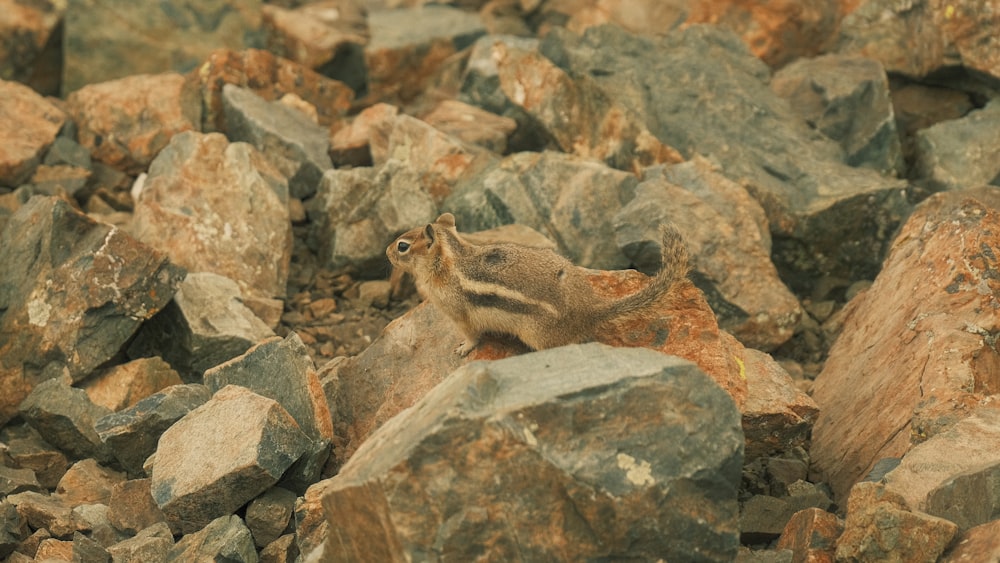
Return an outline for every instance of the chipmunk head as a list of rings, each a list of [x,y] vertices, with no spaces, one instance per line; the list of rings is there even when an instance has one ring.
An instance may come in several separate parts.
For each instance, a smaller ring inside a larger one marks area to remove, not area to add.
[[[387,256],[393,266],[419,276],[427,268],[441,269],[443,265],[442,261],[450,263],[453,250],[453,242],[458,240],[457,233],[455,229],[455,217],[450,213],[443,213],[435,222],[411,230],[398,237],[386,250]]]

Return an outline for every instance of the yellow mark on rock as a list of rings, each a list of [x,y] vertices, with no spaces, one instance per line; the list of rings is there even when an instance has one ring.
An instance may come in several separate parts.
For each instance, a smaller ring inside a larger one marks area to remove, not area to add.
[[[745,364],[742,359],[737,356],[733,356],[734,361],[738,364],[739,368],[739,375],[742,380],[746,380],[746,371]]]
[[[947,19],[951,19],[954,17],[955,13],[955,9],[954,5],[950,4],[946,6],[945,11],[945,18]]]
[[[626,479],[635,486],[643,486],[655,484],[655,480],[652,475],[650,463],[644,460],[637,460],[628,454],[618,453],[616,457],[618,467],[626,472]]]

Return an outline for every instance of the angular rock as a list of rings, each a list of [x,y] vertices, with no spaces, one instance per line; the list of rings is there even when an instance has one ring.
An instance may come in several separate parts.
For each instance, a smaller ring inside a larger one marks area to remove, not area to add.
[[[64,35],[63,94],[72,92],[85,85],[137,74],[170,71],[186,72],[195,68],[214,49],[225,47],[233,49],[262,46],[260,0],[227,0],[221,4],[204,5],[173,1],[165,3],[153,10],[128,2],[97,2],[89,0],[70,0],[66,9]]]
[[[170,386],[182,384],[180,376],[169,364],[159,357],[137,359],[111,368],[96,376],[87,379],[82,385],[92,402],[116,412],[133,406],[141,400]]]
[[[345,82],[355,88],[365,82],[363,75],[352,80],[342,75],[347,62],[354,62],[369,39],[366,12],[361,4],[352,0],[326,0],[303,5],[290,9],[271,4],[265,4],[261,7],[265,27],[268,32],[268,44],[269,50],[311,69],[323,69],[324,74]],[[341,72],[327,72],[335,69]]]
[[[287,534],[280,537],[263,548],[260,552],[260,563],[293,563],[299,559],[300,551],[296,543],[296,536],[293,534]]]
[[[84,459],[71,466],[59,483],[55,492],[74,507],[86,504],[108,504],[114,487],[125,481],[125,475],[121,473],[100,465],[94,459]]]
[[[253,49],[238,51],[219,49],[211,53],[195,72],[188,75],[200,84],[204,111],[202,131],[227,131],[222,100],[222,91],[226,83],[248,88],[267,101],[282,99],[286,94],[295,94],[316,109],[319,123],[327,127],[346,113],[350,107],[355,94],[347,85],[319,74],[303,66],[263,50]]]
[[[388,104],[380,103],[366,108],[347,123],[340,122],[331,127],[330,148],[330,156],[335,165],[355,167],[372,166],[373,162],[371,145],[388,146],[388,141],[385,134],[392,129],[388,124],[394,121],[399,111],[397,107]]]
[[[112,560],[106,549],[97,541],[79,532],[75,532],[73,537],[72,548],[72,560],[75,561],[101,563],[108,563]]]
[[[78,127],[78,139],[83,146],[89,149],[94,159],[130,174],[136,174],[145,170],[156,156],[169,142],[174,135],[186,131],[198,131],[201,125],[201,110],[197,89],[181,75],[173,72],[153,75],[137,75],[86,86],[70,94],[67,99],[68,112]]]
[[[29,178],[35,169],[41,162],[43,154],[54,141],[66,118],[63,111],[26,86],[15,82],[0,80],[0,99],[5,100],[0,106],[0,186],[16,187]]]
[[[465,143],[482,147],[496,153],[506,153],[508,137],[517,129],[517,122],[510,118],[500,116],[471,105],[455,100],[443,100],[430,111],[421,116],[422,120],[438,130],[455,137]]]
[[[476,14],[447,6],[428,5],[419,8],[389,9],[372,11],[368,17],[370,39],[363,52],[368,76],[367,99],[373,102],[409,103],[424,91],[446,59],[469,45],[485,32],[480,19]]]
[[[877,483],[863,482],[854,486],[849,497],[843,533],[837,543],[835,559],[864,562],[935,562],[956,535],[958,527],[950,521],[918,512],[909,512],[903,499]]]
[[[644,181],[637,186],[635,196],[613,219],[617,244],[640,270],[652,274],[661,267],[657,242],[660,223],[672,223],[679,229],[692,257],[693,281],[703,292],[719,319],[719,325],[749,347],[772,351],[791,337],[803,313],[798,301],[782,282],[770,258],[771,240],[764,211],[745,189],[724,176],[704,158],[696,157],[689,162],[649,169],[644,172]]]
[[[58,136],[54,141],[47,151],[43,160],[43,164],[51,166],[63,165],[67,165],[87,170],[92,170],[92,160],[90,150],[77,143],[76,141],[65,136]],[[79,124],[74,122],[74,125],[79,126]]]
[[[7,496],[6,501],[16,506],[18,514],[25,520],[32,529],[36,530],[45,529],[52,537],[61,538],[70,538],[77,528],[78,522],[69,503],[58,495],[51,495],[30,491]]]
[[[905,499],[910,508],[953,521],[962,531],[1000,518],[1000,495],[995,487],[1000,481],[1000,408],[983,406],[942,432],[915,446],[904,456],[899,466],[887,474],[883,480],[887,490],[897,493]]]
[[[112,526],[108,516],[109,510],[107,504],[81,504],[73,508],[73,515],[77,523],[77,532],[83,532],[104,546],[109,546],[126,538]]]
[[[110,454],[100,439],[94,427],[97,420],[111,411],[103,407],[92,403],[83,390],[71,386],[59,379],[50,379],[36,386],[21,404],[18,411],[22,418],[48,442],[60,449],[74,459],[93,457],[101,461],[110,460]]]
[[[840,144],[844,152],[844,162],[849,165],[870,168],[884,174],[903,173],[902,151],[889,91],[889,82],[881,63],[864,57],[848,55],[825,55],[811,59],[800,59],[777,71],[771,82],[771,88],[778,95],[788,100],[792,108],[813,127]]]
[[[53,538],[44,539],[40,544],[35,554],[36,561],[71,561],[73,557],[73,542],[60,540]]]
[[[418,224],[430,222],[436,216],[437,208],[433,199],[421,186],[419,172],[406,163],[396,160],[391,160],[377,170],[369,168],[328,171],[323,177],[316,195],[306,207],[313,224],[311,238],[316,241],[317,252],[321,262],[332,269],[349,266],[364,277],[384,276],[387,264],[385,248],[394,236]]]
[[[947,189],[951,190],[972,188],[987,184],[1000,185],[1000,161],[997,157],[1000,152],[1000,101],[994,100],[981,109],[973,111],[962,118],[938,123],[916,134],[916,176],[928,183],[930,189],[937,191]]]
[[[53,490],[68,468],[69,464],[64,454],[49,444],[32,428],[26,424],[19,425],[8,425],[0,430],[0,442],[5,446],[2,457],[5,465],[15,468],[29,469],[33,471],[39,482],[46,489]]]
[[[191,412],[168,429],[160,438],[151,471],[151,486],[152,496],[165,515],[173,530],[186,534],[198,530],[217,518],[230,514],[277,482],[283,473],[308,449],[309,441],[295,422],[277,402],[236,386],[227,386],[215,394],[211,400]],[[254,544],[247,531],[248,540]]]
[[[805,448],[809,446],[813,427],[820,411],[815,402],[807,395],[796,388],[790,376],[767,354],[748,348],[743,351],[741,371],[745,376],[747,383],[747,399],[741,407],[743,428],[746,439],[745,459],[749,460],[793,450],[798,447]]]
[[[187,381],[199,381],[204,371],[240,355],[257,343],[275,334],[243,304],[240,289],[233,280],[216,274],[205,272],[189,274],[179,287],[173,301],[159,314],[144,325],[129,348],[129,354],[135,357],[159,355],[166,359]]]
[[[972,528],[961,535],[941,559],[942,563],[973,563],[977,561],[983,561],[1000,560],[1000,519]]]
[[[742,544],[753,544],[768,543],[778,538],[795,512],[795,510],[789,503],[782,499],[764,495],[754,495],[741,505],[740,514],[740,538]]]
[[[25,84],[44,95],[58,95],[58,71],[52,72],[52,66],[61,66],[61,50],[58,45],[61,40],[60,24],[66,7],[64,3],[41,3],[37,4],[23,3],[13,0],[0,1],[0,9],[5,15],[4,21],[0,23],[0,77]]]
[[[618,248],[612,223],[609,219],[634,197],[637,181],[633,175],[581,157],[548,151],[541,153],[520,153],[509,156],[462,181],[441,207],[455,213],[460,231],[476,231],[512,223],[520,223],[542,232],[555,241],[561,253],[577,264],[588,268],[613,269],[629,267],[630,261]]]
[[[288,180],[290,196],[302,199],[310,197],[314,194],[322,174],[333,167],[328,153],[329,139],[327,131],[303,114],[277,101],[268,102],[250,90],[226,83],[222,91],[223,110],[225,117],[227,138],[233,141],[243,141],[255,146]]]
[[[141,401],[133,407],[103,417],[97,420],[95,427],[101,440],[124,469],[131,475],[142,475],[145,460],[155,452],[157,443],[161,435],[175,422],[192,410],[208,401],[211,397],[211,393],[206,387],[196,384],[172,386]]]
[[[117,543],[107,548],[115,563],[166,563],[167,555],[174,544],[173,536],[166,522],[153,525],[139,532],[133,537]]]
[[[867,0],[862,2],[842,20],[834,46],[838,52],[859,54],[882,62],[887,71],[920,77],[957,65],[1000,78],[1000,59],[996,34],[991,32],[1000,24],[1000,13],[987,7],[992,3],[975,0],[948,2],[926,0],[907,4],[894,3],[890,0]]]
[[[0,290],[0,384],[5,390],[0,399],[0,424],[5,423],[36,384],[51,378],[67,375],[74,381],[79,381],[116,355],[142,321],[149,318],[169,301],[183,273],[162,255],[116,228],[96,222],[71,208],[66,202],[52,198],[33,198],[11,217],[0,237]]]
[[[543,41],[539,51],[572,76],[588,75],[608,97],[644,118],[648,128],[659,141],[675,148],[686,158],[700,153],[717,161],[726,175],[741,182],[766,210],[774,240],[773,259],[792,290],[801,291],[819,276],[837,276],[847,279],[871,279],[880,267],[890,236],[903,216],[910,211],[905,182],[889,179],[869,170],[850,167],[840,162],[841,147],[808,128],[768,86],[769,70],[732,34],[711,26],[695,25],[659,38],[634,36],[610,25],[588,30],[581,38],[555,28]]]
[[[786,549],[793,551],[792,561],[804,561],[821,562],[834,560],[836,548],[836,542],[843,530],[843,524],[834,514],[818,508],[810,508],[795,513],[785,527],[776,545],[777,550]]]
[[[75,196],[83,190],[92,174],[89,170],[66,165],[52,166],[43,164],[36,168],[27,185],[31,186],[40,193],[59,195]]]
[[[515,104],[521,107],[546,130],[541,136],[553,139],[559,150],[602,162],[611,167],[637,173],[644,167],[662,163],[677,163],[684,160],[678,151],[656,138],[647,128],[642,118],[630,109],[617,102],[600,88],[586,75],[572,76],[537,52],[508,48],[501,42],[495,42],[493,48],[501,90]]]
[[[259,547],[263,547],[277,540],[288,527],[296,500],[295,493],[279,487],[272,487],[248,504],[246,515],[246,525],[251,530],[255,544]]]
[[[166,522],[165,517],[151,496],[151,479],[133,479],[116,484],[112,489],[110,498],[107,503],[109,522],[118,530],[132,536],[160,522]]]
[[[250,531],[239,517],[234,515],[226,515],[215,519],[196,532],[185,535],[167,552],[167,561],[224,561],[236,563],[257,563],[258,557]]]
[[[316,561],[314,557],[320,555],[324,548],[329,529],[326,513],[323,506],[323,500],[327,492],[333,487],[332,479],[325,479],[310,486],[304,495],[296,500],[294,511],[296,538],[296,543],[304,558],[310,561]]]
[[[284,295],[291,252],[291,227],[289,222],[287,185],[280,173],[267,163],[260,152],[246,143],[229,143],[223,135],[188,132],[173,137],[170,143],[153,162],[137,200],[132,228],[138,238],[159,249],[192,272],[212,272],[232,278],[248,295],[270,298]]]
[[[681,558],[696,551],[704,560],[730,560],[736,555],[736,493],[742,456],[742,438],[733,401],[690,363],[652,352],[587,345],[555,349],[490,363],[475,363],[454,373],[407,412],[393,419],[372,436],[332,481],[324,499],[330,527],[325,556],[335,560],[366,556],[384,560],[413,557],[468,559],[473,556],[579,559],[594,557]],[[488,516],[497,509],[506,514],[502,523]],[[685,529],[684,536],[668,534],[668,530]]]
[[[901,457],[912,447],[912,437],[929,434],[965,416],[982,395],[1000,389],[991,335],[1000,330],[1000,319],[995,312],[1000,303],[1000,269],[996,249],[1000,247],[1000,197],[995,187],[938,194],[924,201],[901,229],[883,268],[873,285],[845,307],[843,327],[815,384],[813,398],[821,410],[814,429],[811,453],[814,471],[830,484],[839,499],[882,458]]]
[[[12,468],[5,465],[0,465],[0,495],[6,496],[8,495],[26,491],[31,491],[42,492],[42,487],[32,470],[25,468],[24,469]]]
[[[0,557],[8,557],[28,534],[26,522],[18,514],[16,506],[12,503],[5,500],[0,502]]]
[[[204,378],[205,384],[211,391],[216,392],[228,385],[237,385],[278,402],[296,422],[301,430],[310,440],[307,452],[299,462],[284,474],[283,483],[300,492],[319,479],[320,472],[327,460],[334,435],[330,411],[312,360],[298,335],[293,332],[286,338],[273,337],[258,344],[239,357],[206,371]]]

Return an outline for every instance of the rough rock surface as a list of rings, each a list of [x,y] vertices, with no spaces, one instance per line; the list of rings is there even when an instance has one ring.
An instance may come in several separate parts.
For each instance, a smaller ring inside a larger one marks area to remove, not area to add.
[[[945,563],[973,563],[977,561],[995,560],[1000,559],[1000,520],[994,520],[988,523],[978,526],[967,531],[958,538],[952,547],[941,561]]]
[[[138,197],[132,229],[138,238],[159,249],[192,272],[212,272],[232,278],[251,296],[270,298],[283,295],[288,272],[292,242],[288,208],[288,188],[284,177],[265,161],[259,151],[246,143],[229,143],[223,135],[188,132],[175,136],[153,162]]]
[[[915,166],[918,177],[928,182],[933,189],[967,189],[987,184],[1000,185],[1000,134],[1000,101],[993,101],[981,109],[973,111],[960,119],[944,121],[917,132],[916,162]]]
[[[31,89],[19,83],[0,80],[0,96],[4,101],[0,106],[0,178],[0,186],[17,186],[30,177],[34,170],[41,162],[42,154],[54,141],[59,130],[66,118],[65,113]]]
[[[290,416],[277,402],[237,386],[227,386],[215,394],[211,400],[187,414],[160,437],[150,472],[152,496],[175,531],[186,534],[202,529],[213,520],[230,514],[278,481],[281,476],[308,448],[309,440]]]
[[[141,400],[165,388],[182,383],[180,375],[161,358],[156,356],[148,358],[142,358],[110,368],[88,378],[83,387],[91,401],[115,412],[133,406]]]
[[[969,406],[985,393],[995,393],[1000,387],[992,334],[999,330],[1000,287],[996,249],[1000,247],[1000,209],[996,188],[938,194],[925,201],[904,225],[882,270],[872,287],[848,303],[843,328],[815,385],[813,397],[821,410],[813,434],[812,458],[815,470],[831,484],[839,499],[844,497],[852,484],[863,477],[880,458],[900,457],[911,448],[913,438],[935,433],[942,425],[967,415]]]
[[[35,386],[31,393],[20,404],[18,414],[47,441],[76,458],[94,457],[105,462],[110,457],[95,429],[95,424],[98,419],[110,413],[108,408],[93,404],[82,389],[72,387],[60,379],[49,379]]]
[[[430,558],[468,558],[487,550],[495,556],[538,558],[638,557],[671,559],[696,552],[705,560],[731,560],[737,545],[735,492],[743,452],[739,416],[730,397],[691,364],[645,350],[614,350],[596,344],[551,350],[488,364],[474,363],[453,374],[409,410],[378,430],[333,480],[324,500],[331,529],[324,557],[345,560],[367,555],[386,560],[412,554]],[[682,457],[657,449],[702,453]],[[679,526],[687,531],[682,537],[667,533]],[[493,512],[505,514],[501,520],[490,517]],[[364,518],[354,511],[364,506]]]
[[[196,532],[187,535],[176,543],[167,554],[167,561],[224,561],[236,563],[255,563],[259,560],[250,531],[239,517],[234,515],[226,515],[215,519]]]
[[[149,318],[169,301],[183,273],[162,255],[118,229],[95,221],[73,209],[64,201],[53,198],[33,198],[11,217],[0,237],[0,295],[0,381],[5,391],[0,398],[0,421],[5,423],[35,385],[48,379],[64,376],[78,382],[116,355],[142,321]]]
[[[173,136],[184,131],[198,131],[201,126],[201,108],[196,87],[177,72],[153,75],[137,75],[86,86],[67,96],[68,112],[78,127],[78,138],[81,144],[89,150],[93,158],[127,173],[134,174],[145,170],[156,156],[168,143]]]

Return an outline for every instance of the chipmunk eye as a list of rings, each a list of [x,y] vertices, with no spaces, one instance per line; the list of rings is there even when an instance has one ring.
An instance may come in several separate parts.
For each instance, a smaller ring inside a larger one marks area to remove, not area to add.
[[[410,249],[411,245],[411,244],[405,241],[399,241],[397,244],[397,251],[400,253],[405,253]]]

